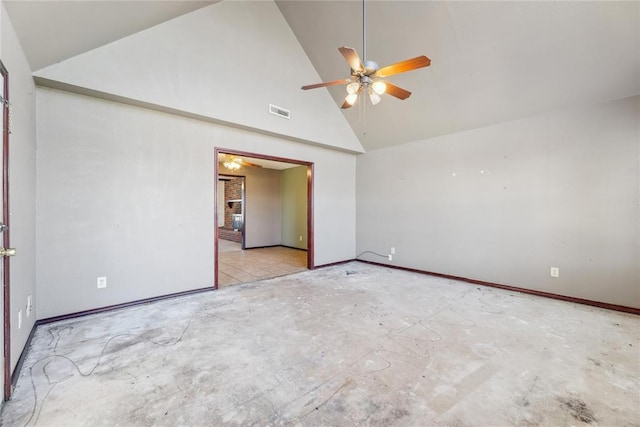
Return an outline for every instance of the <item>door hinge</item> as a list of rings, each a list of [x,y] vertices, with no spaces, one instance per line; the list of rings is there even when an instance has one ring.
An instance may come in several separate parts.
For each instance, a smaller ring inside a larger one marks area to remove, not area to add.
[[[0,97],[0,104],[3,108],[6,106],[8,110],[8,133],[11,134],[12,132],[12,104],[5,98],[1,96]],[[4,127],[4,122],[3,125]]]

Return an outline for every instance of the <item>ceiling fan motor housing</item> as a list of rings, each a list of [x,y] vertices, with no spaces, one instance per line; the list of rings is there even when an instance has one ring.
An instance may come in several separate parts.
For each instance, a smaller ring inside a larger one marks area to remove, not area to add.
[[[370,75],[376,72],[379,68],[378,64],[377,63],[373,61],[365,60],[363,64],[365,68],[365,70],[364,74],[366,75]]]

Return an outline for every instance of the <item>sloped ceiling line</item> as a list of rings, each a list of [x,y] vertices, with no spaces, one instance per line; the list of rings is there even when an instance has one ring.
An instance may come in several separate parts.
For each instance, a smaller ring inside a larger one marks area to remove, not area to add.
[[[161,110],[181,112],[194,117],[208,118],[213,122],[224,123],[318,146],[354,153],[365,152],[342,114],[333,107],[330,97],[325,91],[310,99],[298,90],[298,82],[319,77],[273,2],[221,2],[200,9],[127,37],[49,66],[33,73],[40,82],[55,82],[60,87],[75,87],[125,100],[131,100]],[[293,112],[289,121],[268,113],[268,104],[276,104]],[[278,60],[273,58],[286,58],[286,67]],[[264,78],[255,79],[258,74]]]
[[[259,90],[265,86],[274,87],[269,101],[293,110],[294,118],[302,111],[315,111],[314,118],[309,117],[309,131],[302,139],[342,140],[337,144],[360,152],[543,114],[548,111],[602,103],[640,94],[640,2],[531,2],[370,1],[367,10],[367,48],[369,58],[383,65],[423,54],[433,59],[428,70],[394,76],[392,83],[410,90],[413,95],[404,102],[387,96],[376,106],[367,110],[366,136],[360,108],[338,112],[348,124],[348,130],[340,123],[332,137],[325,134],[326,122],[339,123],[335,115],[345,96],[344,87],[332,87],[299,96],[293,93],[309,82],[342,78],[348,70],[337,48],[343,46],[362,47],[361,2],[348,0],[326,1],[275,1],[280,19],[267,12],[273,26],[266,27],[253,10],[265,10],[274,5],[271,1],[232,1],[211,5],[212,1],[33,1],[3,0],[33,69],[41,70],[100,46],[153,30],[159,24],[185,14],[221,5],[224,11],[232,3],[246,13],[224,16],[235,21],[221,22],[211,15],[209,25],[235,26],[263,33],[251,42],[257,50],[271,51],[270,55],[252,62],[251,79],[238,76],[230,81],[253,86]],[[233,43],[242,50],[244,41],[240,32],[236,38],[223,38],[200,53]],[[228,56],[224,67],[240,66],[246,58],[239,54],[232,55],[227,48]],[[192,33],[197,46],[198,40],[197,27],[184,30]],[[207,57],[192,58],[206,66]],[[280,50],[272,50],[285,39]],[[292,44],[289,35],[298,41]]]

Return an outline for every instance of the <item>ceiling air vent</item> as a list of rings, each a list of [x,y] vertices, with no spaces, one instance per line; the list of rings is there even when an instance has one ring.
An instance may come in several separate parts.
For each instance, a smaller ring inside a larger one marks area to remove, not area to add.
[[[288,119],[290,119],[290,111],[280,107],[270,104],[269,107],[269,112],[272,114]]]

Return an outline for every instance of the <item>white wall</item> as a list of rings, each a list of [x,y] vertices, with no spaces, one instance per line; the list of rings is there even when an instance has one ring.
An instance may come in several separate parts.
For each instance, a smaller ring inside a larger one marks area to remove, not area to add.
[[[35,113],[35,88],[29,67],[3,3],[0,9],[1,32],[0,57],[9,73],[9,97],[12,104],[12,132],[10,139],[10,231],[11,245],[17,249],[17,255],[10,260],[11,324],[11,368],[13,371],[35,321],[37,312],[33,311],[27,318],[26,313],[27,298],[30,293],[35,297],[36,274],[35,269],[35,196],[36,136]],[[18,311],[22,311],[22,327],[18,328]]]
[[[301,166],[280,170],[262,168],[244,167],[237,171],[229,171],[220,162],[219,167],[219,174],[245,177],[245,204],[245,245],[247,249],[258,247],[283,245],[307,250],[307,166]],[[303,236],[301,241],[298,236]]]
[[[63,83],[207,117],[225,123],[303,140],[307,142],[354,152],[363,152],[363,148],[327,90],[302,91],[300,86],[321,80],[273,1],[222,1],[94,50],[38,71],[35,75],[52,84]],[[268,113],[269,103],[291,110],[291,119],[287,120]]]
[[[223,165],[219,163],[219,174],[241,176],[245,176],[245,203],[244,210],[245,216],[244,220],[245,248],[252,248],[279,245],[281,244],[281,210],[280,171],[272,169],[248,167],[243,167],[237,171],[229,171]]]
[[[263,135],[103,100],[44,88],[38,88],[38,203],[37,222],[39,319],[165,294],[210,286],[213,282],[214,194],[214,147],[218,147],[315,162],[315,264],[320,265],[353,258],[355,249],[355,155],[293,142]],[[108,288],[96,290],[97,276],[108,276]],[[342,208],[335,209],[336,199]]]
[[[319,78],[274,2],[233,1],[214,4],[36,72],[41,83],[131,104],[144,104],[145,109],[50,89],[38,89],[39,137],[38,164],[38,288],[40,318],[213,285],[214,200],[213,149],[218,147],[315,162],[315,265],[320,265],[352,258],[355,250],[355,158],[353,152],[362,152],[362,147],[327,91],[303,92],[299,86]],[[290,121],[266,113],[269,102],[292,110]],[[96,291],[96,276],[108,276],[108,289]],[[342,207],[339,213],[334,209],[336,198]],[[200,117],[201,122],[185,117]]]
[[[281,243],[281,225],[280,221],[281,213],[280,173],[275,169],[254,169],[246,172],[245,189],[246,200],[245,213],[245,247],[250,248],[277,245]]]
[[[640,173],[639,169],[640,121],[640,96],[600,105],[553,113],[375,151],[359,156],[357,162],[357,254],[369,249],[386,255],[392,245],[398,250],[391,264],[632,307],[640,307]],[[560,278],[550,278],[550,266],[560,267]],[[366,255],[362,258],[387,263],[384,258]]]
[[[282,170],[281,175],[282,209],[282,216],[281,220],[282,226],[282,245],[303,249],[308,249],[307,228],[307,169],[306,165]]]

